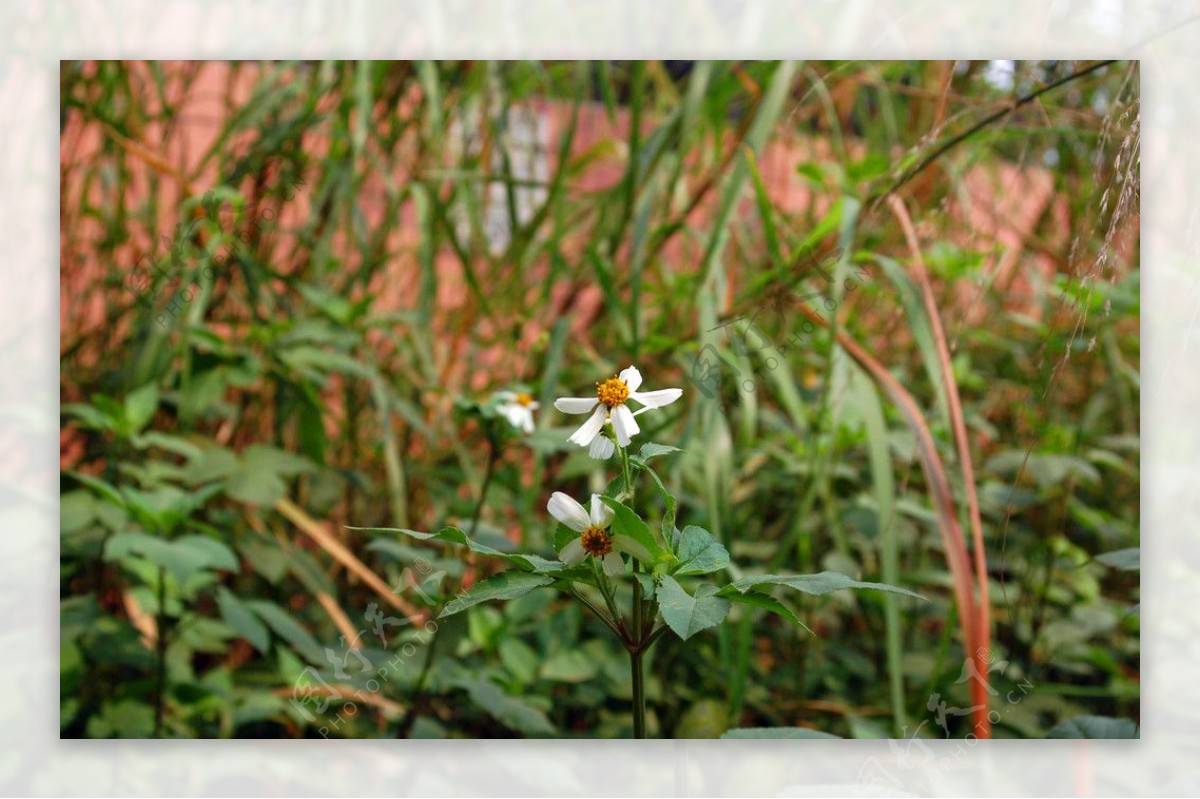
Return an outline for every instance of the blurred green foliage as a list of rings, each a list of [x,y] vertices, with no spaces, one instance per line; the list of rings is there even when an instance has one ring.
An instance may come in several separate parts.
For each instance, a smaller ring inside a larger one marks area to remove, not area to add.
[[[918,398],[946,462],[957,457],[908,265],[911,255],[892,216],[871,202],[932,146],[1019,95],[1075,70],[1075,62],[1018,62],[1010,87],[990,80],[985,62],[233,63],[221,79],[249,90],[226,96],[213,145],[188,162],[157,146],[191,124],[178,105],[213,65],[69,61],[62,65],[63,187],[61,727],[64,737],[629,736],[627,664],[578,606],[540,591],[428,626],[434,612],[482,574],[471,554],[442,543],[403,541],[346,530],[347,525],[430,529],[457,522],[484,544],[553,553],[548,486],[599,489],[595,462],[565,441],[569,427],[550,405],[635,361],[656,386],[680,385],[686,399],[655,418],[650,437],[682,448],[660,475],[693,521],[712,531],[738,562],[804,573],[826,570],[908,586],[934,601],[919,603],[841,592],[791,605],[813,635],[758,607],[734,606],[735,624],[652,649],[647,681],[652,736],[716,736],[731,728],[812,728],[844,737],[938,735],[932,697],[964,709],[970,702],[947,565],[908,426],[825,331],[806,332],[795,302],[825,310]],[[996,737],[1126,735],[1139,710],[1139,483],[1138,88],[1136,64],[1117,63],[1068,84],[971,137],[910,182],[971,438],[991,583]],[[967,200],[969,169],[1009,165],[1049,175],[1064,212],[1046,212],[1020,244],[992,245],[946,209]],[[543,175],[520,166],[520,109],[541,101],[559,109]],[[535,434],[523,439],[483,409],[486,394],[520,384],[541,402]],[[279,503],[290,500],[396,591],[412,618],[376,591],[323,539],[302,533]],[[768,164],[759,157],[778,138],[825,142],[821,155]],[[781,168],[822,200],[784,207],[769,187]],[[617,132],[581,146],[580,114],[597,108]],[[1019,301],[993,281],[1005,257],[1028,284]],[[721,367],[710,398],[695,380],[702,355]],[[813,252],[833,281],[791,269],[802,252]],[[616,169],[611,184],[588,184],[590,169]],[[946,733],[966,734],[967,717],[948,715]],[[1056,264],[1051,278],[1033,265],[1037,255]],[[97,148],[73,150],[90,133]]]

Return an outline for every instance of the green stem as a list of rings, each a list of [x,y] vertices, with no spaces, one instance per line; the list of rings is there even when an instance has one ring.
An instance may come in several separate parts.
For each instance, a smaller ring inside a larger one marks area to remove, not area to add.
[[[617,633],[621,639],[627,646],[636,640],[627,633],[622,616],[616,604],[615,595],[607,578],[599,565],[599,561],[594,557],[589,559],[596,579],[597,585],[605,601],[607,607],[615,624]]]
[[[646,739],[645,724],[645,703],[643,665],[643,650],[641,646],[635,645],[629,649],[632,679],[633,701],[633,715],[634,737],[638,739]]]
[[[471,536],[475,536],[477,526],[480,520],[487,494],[494,474],[499,452],[490,430],[487,435],[489,450],[488,460],[478,500],[469,530]]]
[[[618,449],[621,458],[624,492],[625,500],[630,501],[633,499],[634,491],[633,487],[629,456],[627,448],[618,445]]]
[[[643,660],[643,595],[641,583],[637,578],[640,568],[637,558],[632,558],[633,563],[632,640],[630,651],[633,693],[634,738],[645,738],[645,710]]]
[[[592,602],[585,597],[577,590],[573,586],[568,589],[571,595],[591,610],[616,636],[624,641],[625,637],[614,621]]]
[[[161,738],[165,714],[167,628],[167,616],[165,610],[165,567],[160,567],[158,575],[157,598],[156,665],[155,710],[155,718],[153,738]]]

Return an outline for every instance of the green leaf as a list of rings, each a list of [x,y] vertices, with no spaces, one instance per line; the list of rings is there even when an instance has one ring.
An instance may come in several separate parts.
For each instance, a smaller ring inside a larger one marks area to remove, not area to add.
[[[526,734],[541,735],[555,735],[555,729],[543,712],[519,698],[508,695],[496,684],[486,680],[460,679],[456,683],[466,690],[472,701],[498,721],[510,728]]]
[[[610,497],[601,496],[601,500],[614,511],[613,533],[628,536],[640,544],[658,561],[668,555],[658,543],[643,520],[631,509]]]
[[[1139,727],[1131,720],[1089,715],[1084,715],[1062,721],[1048,732],[1047,738],[1058,739],[1140,739]]]
[[[635,458],[644,463],[648,461],[652,458],[676,452],[683,452],[684,450],[671,446],[654,443],[650,442],[643,445]]]
[[[561,682],[578,683],[586,681],[594,677],[598,672],[599,667],[597,661],[581,650],[573,649],[560,652],[547,659],[542,665],[540,675],[543,679]]]
[[[557,573],[564,569],[565,565],[558,561],[553,561],[531,554],[503,552],[471,539],[459,528],[448,526],[436,533],[428,533],[401,528],[372,528],[348,527],[348,529],[371,533],[399,533],[420,540],[437,540],[467,546],[470,550],[487,556],[501,558],[525,570],[541,574]]]
[[[238,571],[238,561],[231,551],[223,543],[198,535],[186,536],[173,542],[139,532],[127,532],[114,535],[107,542],[104,555],[106,561],[120,560],[131,555],[138,555],[170,572],[178,582],[183,583],[195,572],[210,568],[218,568],[233,571]]]
[[[67,473],[83,484],[89,487],[109,502],[114,505],[121,508],[128,508],[127,503],[115,487],[104,481],[94,477],[78,472],[72,471]]]
[[[524,685],[533,682],[537,675],[539,662],[538,654],[527,644],[517,638],[510,637],[502,639],[498,646],[498,654],[506,669]]]
[[[815,575],[759,575],[742,578],[722,589],[721,594],[727,597],[734,590],[744,593],[764,585],[783,585],[805,593],[817,596],[848,588],[880,590],[904,595],[919,599],[925,599],[919,595],[906,589],[881,583],[865,582],[854,580],[838,572],[825,571]]]
[[[92,738],[148,738],[153,734],[155,718],[154,709],[149,705],[129,699],[106,704],[101,713],[89,719],[87,727],[87,737]]]
[[[1097,561],[1107,566],[1127,571],[1140,571],[1140,548],[1135,547],[1109,552],[1096,556]]]
[[[553,583],[553,578],[533,573],[517,571],[506,571],[495,575],[473,586],[446,605],[438,618],[446,618],[482,602],[517,598],[537,588]]]
[[[288,643],[301,655],[313,664],[322,664],[326,663],[323,649],[306,629],[293,619],[290,614],[274,603],[264,600],[254,600],[246,603],[277,635]]]
[[[293,453],[272,446],[262,445],[251,445],[244,450],[241,455],[243,473],[261,471],[267,471],[289,477],[313,471],[313,465],[306,459]]]
[[[665,508],[662,525],[663,540],[674,543],[677,500],[664,485],[661,479],[653,469],[637,458],[632,458],[631,462],[635,467],[644,471],[650,476],[664,498]]]
[[[839,737],[831,734],[811,729],[792,727],[765,727],[761,728],[743,728],[730,730],[721,735],[721,739],[840,739]]]
[[[675,728],[673,736],[676,739],[717,739],[728,729],[729,706],[725,700],[701,699],[690,706],[686,711]]]
[[[717,588],[710,584],[702,584],[697,587],[695,596],[689,595],[675,579],[669,576],[663,576],[660,580],[657,596],[664,620],[681,639],[686,640],[698,632],[721,623],[729,612],[732,603],[727,599],[716,596]]]
[[[132,434],[140,432],[151,420],[157,408],[159,397],[157,388],[154,384],[150,383],[132,392],[126,397],[124,405],[124,416],[128,426],[127,433]]]
[[[731,560],[725,547],[703,528],[689,525],[683,529],[676,547],[676,554],[680,561],[679,565],[673,572],[680,575],[693,575],[706,574],[726,568]]]
[[[196,554],[205,564],[205,568],[210,567],[235,572],[240,571],[240,565],[236,556],[228,546],[218,540],[199,534],[189,534],[174,540],[174,544]]]
[[[270,640],[269,631],[259,618],[229,590],[221,586],[217,592],[218,608],[224,621],[238,634],[251,644],[261,653],[266,654],[269,648]]]
[[[811,629],[798,618],[789,608],[773,597],[759,592],[750,591],[746,593],[731,593],[726,595],[731,601],[769,611],[785,619],[802,627],[811,633]]]

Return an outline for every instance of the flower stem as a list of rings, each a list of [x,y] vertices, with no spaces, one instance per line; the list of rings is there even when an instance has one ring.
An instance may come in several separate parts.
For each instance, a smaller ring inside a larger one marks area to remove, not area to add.
[[[499,457],[498,448],[490,431],[487,435],[488,449],[488,459],[483,480],[468,534],[474,536],[478,525]]]
[[[632,501],[634,494],[630,465],[629,454],[627,448],[618,445],[618,449],[620,453],[622,468],[624,494],[627,501]]]
[[[632,610],[632,642],[630,648],[631,669],[633,693],[634,738],[645,738],[645,707],[643,661],[643,594],[641,582],[636,578],[641,569],[635,557],[633,563],[634,578],[632,588],[633,593]]]
[[[643,665],[643,649],[637,644],[629,648],[632,679],[633,701],[633,715],[634,737],[638,739],[646,739],[645,724],[645,703]]]

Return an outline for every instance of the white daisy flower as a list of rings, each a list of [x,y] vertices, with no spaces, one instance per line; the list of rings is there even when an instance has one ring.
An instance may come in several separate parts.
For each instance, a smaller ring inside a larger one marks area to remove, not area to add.
[[[532,433],[534,429],[533,411],[541,406],[527,393],[521,392],[501,391],[494,396],[502,403],[496,407],[498,412],[506,418],[513,427],[520,429],[527,433]]]
[[[546,505],[548,512],[556,519],[581,535],[563,547],[559,554],[560,560],[569,565],[579,564],[589,555],[601,559],[605,573],[612,577],[624,572],[624,563],[618,552],[625,552],[647,563],[652,562],[653,558],[647,550],[630,537],[622,535],[611,535],[608,530],[615,513],[602,502],[599,495],[592,494],[590,513],[580,504],[568,495],[555,491]]]
[[[675,388],[644,392],[639,391],[642,381],[641,373],[632,364],[618,375],[597,384],[597,396],[593,398],[558,398],[554,404],[556,409],[567,414],[592,414],[568,440],[586,448],[593,444],[605,422],[611,422],[619,445],[627,448],[633,435],[641,431],[633,414],[625,402],[631,398],[644,406],[638,413],[648,409],[666,406],[680,398],[683,390]]]

